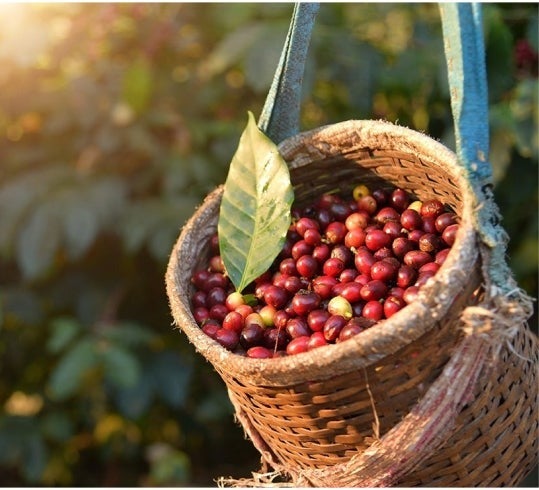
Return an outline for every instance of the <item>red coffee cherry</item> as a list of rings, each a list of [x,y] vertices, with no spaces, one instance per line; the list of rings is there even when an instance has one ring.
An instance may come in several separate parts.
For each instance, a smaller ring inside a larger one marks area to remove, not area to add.
[[[389,199],[389,193],[388,191],[384,189],[379,188],[377,189],[372,190],[371,194],[375,199],[376,200],[379,207],[383,207],[384,206],[388,203]]]
[[[309,346],[310,336],[303,336],[291,340],[286,347],[286,351],[288,355],[294,355],[305,352],[309,351]]]
[[[194,292],[191,303],[194,308],[201,307],[207,307],[206,297],[206,293],[201,290],[199,290]]]
[[[282,308],[288,300],[288,294],[286,290],[280,287],[274,285],[270,285],[264,292],[263,296],[265,303],[274,307],[278,309]]]
[[[226,299],[228,295],[224,289],[220,287],[216,287],[207,292],[206,298],[206,302],[207,306],[211,308],[213,306],[219,304],[225,304]]]
[[[413,302],[417,299],[417,296],[419,291],[419,287],[414,285],[405,289],[403,296],[404,301],[408,304],[409,304]]]
[[[422,230],[426,233],[436,233],[435,218],[429,217],[424,217],[423,219],[423,223]]]
[[[345,235],[348,231],[343,223],[339,221],[334,221],[328,225],[325,231],[325,235],[329,243],[334,245],[340,243],[344,242]]]
[[[318,229],[309,229],[305,231],[304,238],[305,242],[309,244],[309,245],[316,246],[320,244],[322,239],[322,235]]]
[[[356,254],[354,261],[356,268],[360,273],[370,276],[370,270],[372,266],[376,261],[372,254],[368,251],[361,251]]]
[[[232,311],[227,313],[222,322],[222,327],[226,329],[235,331],[236,333],[240,333],[244,326],[244,320],[243,316],[239,313],[235,311]]]
[[[404,264],[413,267],[414,269],[418,269],[425,264],[433,260],[432,256],[428,253],[423,251],[418,250],[414,250],[407,253],[406,254],[403,259]]]
[[[208,321],[201,327],[203,332],[211,338],[215,339],[215,335],[216,333],[220,328],[220,326],[216,323],[214,323],[210,321]]]
[[[365,244],[370,251],[375,251],[387,246],[391,244],[391,239],[389,235],[385,233],[381,230],[372,230],[367,233],[365,240]]]
[[[282,274],[291,275],[297,275],[296,262],[293,258],[289,257],[291,258],[286,258],[281,261],[279,265],[279,270]]]
[[[345,266],[344,262],[337,258],[331,256],[323,265],[323,274],[327,276],[336,277],[344,270]]]
[[[346,325],[347,321],[342,315],[334,314],[329,317],[324,326],[323,331],[324,338],[329,342],[334,342],[339,336],[344,326]]]
[[[258,325],[252,324],[243,328],[240,334],[239,341],[240,345],[245,349],[248,349],[254,346],[259,345],[263,342],[264,334],[264,329]]]
[[[380,321],[384,317],[383,306],[379,301],[369,301],[364,305],[362,315],[366,318],[372,320],[376,322]]]
[[[435,253],[443,247],[445,246],[441,238],[437,234],[433,233],[425,233],[420,237],[418,244],[419,249],[424,252]]]
[[[304,240],[298,240],[292,247],[291,254],[294,259],[296,260],[300,258],[300,257],[304,255],[308,255],[312,254],[313,250],[313,246],[309,244]]]
[[[205,266],[192,274],[191,281],[194,291],[191,297],[193,317],[204,333],[237,354],[257,359],[299,354],[328,344],[347,340],[385,318],[390,318],[408,304],[416,300],[420,289],[435,276],[448,255],[458,232],[458,216],[437,199],[427,199],[421,202],[401,188],[371,190],[360,184],[348,198],[334,193],[323,193],[312,205],[292,209],[292,219],[282,249],[269,269],[248,285],[244,294],[234,291],[219,252],[219,237],[214,233],[209,241],[209,258]]]
[[[298,234],[302,237],[304,237],[307,230],[315,230],[319,231],[319,225],[317,221],[313,219],[306,217],[301,217],[296,223],[296,230]]]
[[[457,218],[455,213],[451,212],[441,213],[436,219],[435,222],[435,227],[438,233],[442,233],[448,226],[453,225],[457,223]]]
[[[214,338],[217,342],[227,349],[232,351],[236,348],[239,342],[239,337],[238,333],[232,330],[221,328],[215,332]]]
[[[327,299],[331,296],[333,288],[338,282],[336,278],[332,276],[319,276],[314,279],[312,283],[313,291],[318,294],[321,299]]]
[[[331,251],[330,247],[327,244],[323,243],[314,248],[312,254],[312,255],[320,264],[323,263],[330,257]]]
[[[375,301],[379,300],[383,298],[387,292],[387,288],[386,284],[382,281],[378,280],[372,280],[361,287],[361,296],[363,300],[368,301]]]
[[[395,221],[388,221],[384,224],[383,229],[383,231],[387,234],[389,235],[392,240],[396,239],[398,237],[403,236],[401,224]]]
[[[410,198],[407,192],[402,189],[398,188],[393,190],[390,196],[389,200],[391,205],[397,210],[401,212],[406,209],[410,202]]]
[[[378,205],[377,201],[374,197],[370,195],[366,195],[357,200],[357,206],[359,211],[364,211],[370,215],[372,215],[376,212]]]
[[[355,336],[360,333],[364,330],[359,324],[353,323],[351,319],[342,329],[339,334],[338,341],[341,342],[349,339]]]
[[[398,211],[391,207],[387,206],[380,209],[376,215],[374,216],[374,220],[379,223],[385,224],[386,222],[391,221],[400,222],[400,215]]]
[[[420,215],[416,210],[412,209],[407,209],[402,212],[400,219],[400,222],[403,228],[410,231],[417,229],[421,229],[423,225],[423,220]]]
[[[345,236],[344,243],[346,247],[352,248],[356,248],[362,246],[365,242],[366,232],[361,228],[355,228],[347,232]]]
[[[268,349],[262,346],[255,346],[250,348],[246,351],[246,356],[250,358],[261,359],[269,358],[273,357],[273,352]]]
[[[325,338],[323,332],[318,331],[311,334],[308,344],[308,350],[312,350],[316,348],[328,345],[328,343]]]
[[[217,304],[213,306],[212,306],[209,311],[209,317],[216,320],[220,322],[222,322],[225,317],[228,313],[229,311],[227,307],[223,304]]]
[[[345,225],[348,231],[359,229],[364,229],[368,225],[369,221],[368,213],[360,211],[351,214],[347,217],[345,221]]]
[[[399,263],[395,264],[391,259],[384,259],[376,262],[372,265],[370,273],[373,280],[379,280],[388,283],[393,280],[397,273],[399,267]]]
[[[338,278],[341,283],[346,283],[354,281],[357,276],[358,276],[359,272],[354,268],[347,268],[342,271]]]
[[[303,255],[297,260],[296,265],[296,269],[298,274],[303,277],[310,278],[314,277],[317,273],[319,268],[319,264],[317,260],[311,255]]]
[[[295,338],[303,336],[307,336],[311,334],[311,332],[308,326],[307,321],[300,317],[296,317],[288,320],[286,327],[286,331],[291,338]]]
[[[423,202],[420,211],[421,216],[424,217],[435,218],[444,212],[444,206],[439,200],[435,199],[429,199]]]
[[[321,332],[323,329],[325,323],[330,316],[329,312],[325,309],[316,309],[309,312],[307,319],[308,327],[314,332]]]
[[[206,281],[207,281],[211,273],[207,270],[199,270],[194,273],[191,278],[191,282],[197,289],[202,290],[204,289]]]
[[[309,291],[302,292],[300,291],[293,296],[292,303],[292,307],[295,313],[300,316],[305,316],[311,311],[318,308],[320,304],[321,298],[316,292],[307,292]]]
[[[384,302],[383,307],[385,318],[389,318],[402,309],[407,304],[402,297],[394,296],[388,296]]]
[[[344,298],[350,303],[354,303],[363,299],[361,293],[362,285],[357,282],[349,282],[344,284],[339,294]]]
[[[458,224],[453,224],[448,226],[444,229],[444,230],[442,234],[442,238],[445,243],[450,247],[454,244],[458,232],[459,226]]]
[[[442,265],[445,261],[447,257],[447,256],[451,249],[450,248],[446,248],[441,250],[436,254],[435,258],[435,262],[440,265]]]
[[[397,258],[402,258],[408,252],[417,248],[417,243],[405,237],[398,237],[392,241],[392,251]]]
[[[301,289],[304,288],[304,284],[301,279],[300,277],[295,276],[291,276],[286,278],[283,285],[285,290],[292,295],[296,293]],[[303,257],[307,257],[309,256],[305,256]]]
[[[264,331],[264,335],[263,344],[265,347],[274,351],[284,350],[290,340],[285,330],[276,328],[269,328]]]
[[[414,283],[417,278],[417,271],[412,267],[407,265],[403,265],[398,269],[396,283],[398,287],[405,288],[409,287]]]

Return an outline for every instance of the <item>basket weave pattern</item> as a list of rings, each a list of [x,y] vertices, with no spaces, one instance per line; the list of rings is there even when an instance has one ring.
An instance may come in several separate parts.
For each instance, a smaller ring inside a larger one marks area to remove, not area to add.
[[[195,323],[190,310],[190,276],[206,263],[208,239],[216,230],[222,188],[214,191],[185,226],[172,254],[167,273],[167,290],[175,322],[187,335],[196,348],[217,370],[226,384],[239,421],[266,462],[291,476],[297,485],[338,486],[359,486],[360,479],[346,467],[339,474],[331,469],[341,466],[369,449],[374,441],[391,431],[412,409],[437,379],[464,335],[459,320],[465,307],[477,304],[481,297],[482,276],[478,251],[478,240],[473,225],[475,201],[467,181],[451,152],[426,136],[387,123],[372,121],[349,121],[298,135],[283,142],[278,148],[290,167],[296,206],[308,204],[322,193],[338,190],[346,195],[360,182],[372,187],[401,187],[420,200],[436,197],[459,213],[461,224],[455,245],[435,277],[422,290],[418,300],[390,318],[345,342],[294,356],[265,360],[247,359],[229,352],[207,337]],[[513,338],[513,347],[504,347],[484,372],[469,402],[459,414],[451,433],[440,437],[441,448],[394,482],[406,486],[445,486],[514,485],[533,467],[537,451],[537,385],[532,363],[526,360],[536,356],[536,346],[524,332]],[[314,478],[304,477],[312,471]]]

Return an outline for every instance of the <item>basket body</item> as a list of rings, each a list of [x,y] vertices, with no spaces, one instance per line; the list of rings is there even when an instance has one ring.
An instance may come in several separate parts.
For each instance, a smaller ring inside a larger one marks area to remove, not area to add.
[[[207,261],[205,246],[216,229],[222,188],[212,193],[185,227],[173,251],[167,273],[167,289],[175,322],[199,351],[217,370],[226,384],[239,421],[265,460],[275,467],[286,468],[292,477],[310,469],[331,468],[368,449],[376,437],[384,435],[408,413],[438,377],[464,335],[458,323],[462,310],[480,300],[482,279],[473,222],[473,197],[467,181],[449,150],[424,135],[383,122],[369,121],[348,121],[298,135],[284,141],[279,148],[290,169],[297,205],[309,204],[323,192],[338,190],[348,194],[358,182],[374,187],[401,187],[419,199],[437,198],[449,205],[460,215],[461,223],[456,243],[434,279],[425,286],[417,301],[378,325],[345,342],[288,358],[261,360],[243,358],[227,351],[200,331],[190,312],[190,275]],[[537,350],[530,336],[521,333],[514,338],[512,348],[502,349],[501,360],[485,370],[470,402],[459,415],[450,439],[436,452],[398,482],[401,486],[496,486],[516,484],[534,467],[537,452],[536,365],[521,358],[537,356]],[[335,486],[354,486],[354,481],[340,480]]]

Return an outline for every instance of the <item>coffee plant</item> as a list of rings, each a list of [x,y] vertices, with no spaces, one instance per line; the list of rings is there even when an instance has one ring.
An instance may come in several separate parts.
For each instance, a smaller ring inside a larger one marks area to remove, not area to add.
[[[5,486],[187,486],[212,485],[218,476],[245,476],[258,468],[259,456],[235,422],[222,381],[172,326],[163,278],[169,254],[183,224],[208,192],[224,182],[249,110],[258,118],[277,63],[292,10],[292,4],[237,3],[29,4],[0,4],[0,438],[0,482]],[[352,118],[382,118],[426,132],[453,148],[452,127],[439,14],[436,4],[324,4],[313,34],[305,76],[301,127],[307,129]],[[510,236],[509,259],[520,285],[536,298],[538,262],[537,247],[537,4],[484,4],[494,191]]]

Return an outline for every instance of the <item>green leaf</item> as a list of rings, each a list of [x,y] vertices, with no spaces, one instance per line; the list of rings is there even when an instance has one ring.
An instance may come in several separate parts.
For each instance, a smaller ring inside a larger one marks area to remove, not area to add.
[[[103,358],[106,379],[114,385],[121,387],[127,387],[134,386],[137,382],[140,376],[141,370],[140,364],[137,358],[130,352],[122,347],[114,345],[110,345],[101,353]]]
[[[126,210],[119,227],[127,252],[134,253],[139,250],[142,246],[147,245],[153,256],[160,260],[166,260],[173,244],[178,234],[178,223],[184,223],[194,210],[198,199],[186,193],[187,194],[168,199],[151,198],[131,204]]]
[[[538,130],[537,126],[538,116],[538,89],[539,85],[537,80],[529,78],[522,81],[515,87],[513,98],[510,103],[511,111],[516,124],[515,139],[516,146],[521,155],[531,158],[537,159],[538,153]]]
[[[156,391],[163,400],[170,406],[174,408],[182,407],[188,399],[190,385],[193,377],[193,366],[176,351],[168,350],[155,355],[153,362],[148,367]]]
[[[63,218],[63,228],[65,240],[66,250],[70,259],[74,260],[81,257],[93,243],[99,231],[99,227],[98,218],[86,200],[80,198],[81,189],[72,188],[69,200],[69,206],[66,206]]]
[[[119,411],[127,418],[135,419],[143,415],[148,409],[153,400],[155,388],[152,376],[148,371],[144,370],[141,375],[138,381],[135,385],[127,387],[114,387],[113,394],[114,399]]]
[[[40,422],[40,431],[43,435],[45,437],[53,441],[61,442],[65,442],[73,435],[74,431],[73,423],[68,413],[60,410],[58,410],[45,415]]]
[[[61,243],[61,219],[55,201],[49,201],[44,203],[34,211],[24,226],[19,234],[16,252],[17,256],[17,261],[25,278],[30,280],[40,277],[52,267],[57,252]]]
[[[26,479],[30,482],[38,483],[46,467],[48,454],[47,453],[47,449],[39,432],[35,432],[27,442],[24,448],[22,457],[23,461],[23,473]]]
[[[228,175],[225,183],[218,225],[219,242],[221,253],[228,275],[238,291],[242,291],[250,282],[267,270],[282,248],[290,222],[290,209],[294,198],[287,164],[279,153],[275,144],[258,129],[253,114],[249,112],[247,125],[242,135],[236,152],[231,162]]]
[[[138,113],[142,113],[146,108],[150,100],[153,88],[153,83],[151,69],[148,62],[142,58],[138,58],[130,67],[125,74],[123,81],[123,99]]]
[[[96,350],[96,346],[94,342],[89,339],[82,339],[69,350],[65,354],[61,359],[53,371],[49,380],[49,386],[51,397],[58,400],[64,400],[76,392],[79,387],[83,388],[82,380],[86,373],[96,366],[99,361]]]
[[[39,206],[39,201],[56,186],[71,179],[73,175],[72,169],[59,165],[51,165],[50,167],[35,170],[17,177],[7,182],[0,187],[0,231],[0,253],[10,259],[14,248],[18,231],[25,221],[27,214]]]
[[[187,454],[182,451],[177,450],[163,443],[158,443],[149,447],[148,451],[150,463],[150,480],[152,484],[159,486],[184,485],[188,482],[191,475],[191,463]]]
[[[265,27],[263,23],[253,23],[241,27],[233,31],[219,43],[215,49],[211,52],[202,65],[202,70],[206,77],[211,77],[222,72],[238,62],[245,54],[249,48],[261,35],[264,31]]]
[[[19,323],[30,325],[39,325],[43,323],[45,314],[42,299],[39,294],[29,289],[22,286],[16,286],[12,287],[2,288],[1,293],[1,301],[4,312],[5,318],[9,318]]]
[[[275,23],[268,23],[255,41],[250,46],[245,58],[245,75],[246,83],[255,91],[259,93],[266,92],[269,88],[273,79],[275,68],[277,66],[282,49],[283,43],[287,33],[288,27],[288,22],[277,22]]]
[[[19,466],[26,480],[35,483],[39,481],[46,466],[48,453],[41,434],[39,430],[38,420],[34,417],[9,416],[0,419],[0,462],[3,464]]]
[[[513,56],[513,46],[512,35],[510,30],[504,21],[502,12],[498,6],[488,6],[485,10],[485,28],[486,62],[488,85],[488,94],[491,101],[501,98],[506,91],[510,89],[514,82],[512,74],[514,73]]]
[[[109,341],[121,345],[131,347],[148,344],[156,337],[155,333],[148,328],[136,324],[122,323],[106,329],[101,335]]]
[[[58,353],[66,347],[77,335],[81,330],[80,324],[72,318],[61,317],[54,319],[52,326],[52,333],[46,346],[48,351],[52,353]]]

